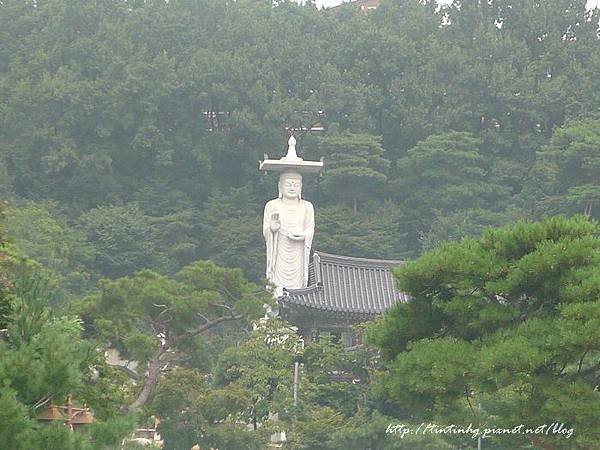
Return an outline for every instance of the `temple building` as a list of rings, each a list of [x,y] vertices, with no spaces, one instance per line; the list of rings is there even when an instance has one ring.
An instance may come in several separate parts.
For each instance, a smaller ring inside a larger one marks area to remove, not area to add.
[[[308,287],[296,289],[284,289],[284,293],[278,300],[279,314],[298,328],[306,343],[323,335],[339,338],[345,347],[352,347],[361,343],[360,335],[351,330],[352,325],[373,319],[397,302],[407,301],[407,296],[396,289],[390,267],[401,265],[403,261],[362,258],[336,255],[315,251],[309,267]]]
[[[302,198],[302,173],[319,173],[323,168],[323,161],[304,161],[296,152],[296,141],[293,136],[289,138],[287,155],[279,159],[270,159],[265,154],[265,160],[260,162],[259,170],[280,172],[278,188],[278,197],[267,202],[264,209],[263,230],[266,246],[266,278],[273,284],[279,315],[297,327],[305,342],[327,335],[340,339],[347,348],[360,343],[360,336],[352,330],[352,325],[373,319],[397,302],[407,301],[407,297],[396,289],[393,277],[390,271],[391,267],[401,265],[402,261],[373,259],[335,255],[312,250],[313,237],[315,233],[314,205]]]

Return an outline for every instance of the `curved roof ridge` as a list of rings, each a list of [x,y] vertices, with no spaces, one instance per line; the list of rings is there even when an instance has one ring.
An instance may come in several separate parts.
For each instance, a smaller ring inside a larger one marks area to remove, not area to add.
[[[354,256],[337,255],[316,250],[315,249],[314,254],[318,255],[321,259],[321,263],[326,262],[335,262],[343,264],[351,264],[388,265],[398,265],[406,263],[402,260],[377,259],[371,258],[354,257]]]
[[[318,284],[314,284],[316,285],[312,285],[302,288],[285,288],[283,289],[284,293],[284,298],[286,295],[301,294],[307,294],[315,291],[322,290],[322,285]]]

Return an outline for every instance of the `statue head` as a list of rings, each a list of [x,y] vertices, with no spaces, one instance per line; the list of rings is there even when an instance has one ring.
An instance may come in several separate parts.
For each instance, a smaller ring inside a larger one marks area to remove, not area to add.
[[[296,199],[301,199],[302,183],[302,177],[300,173],[287,171],[280,175],[278,187],[279,187],[279,198]]]

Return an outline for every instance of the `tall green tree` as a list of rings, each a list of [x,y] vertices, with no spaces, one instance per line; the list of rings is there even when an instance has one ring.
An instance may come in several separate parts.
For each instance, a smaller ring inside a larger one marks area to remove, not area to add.
[[[531,182],[538,187],[541,191],[537,202],[542,211],[566,213],[583,213],[588,216],[597,217],[600,203],[600,120],[591,120],[568,124],[555,130],[548,145],[539,152]]]
[[[100,292],[87,298],[81,303],[74,306],[75,310],[81,313],[94,336],[118,350],[124,359],[137,361],[140,365],[140,373],[134,377],[140,378],[141,385],[129,407],[137,410],[145,405],[159,381],[164,370],[178,365],[191,356],[203,343],[196,338],[220,329],[229,322],[255,319],[261,315],[264,303],[270,303],[270,296],[265,290],[245,280],[240,270],[221,268],[210,262],[197,262],[182,269],[174,279],[146,270],[129,277],[102,281]],[[147,366],[147,371],[141,369]]]
[[[257,282],[265,277],[265,263],[264,240],[261,234],[256,231],[261,229],[262,215],[261,207],[250,187],[246,186],[238,189],[231,189],[226,193],[214,192],[204,206],[204,214],[199,218],[198,225],[201,242],[200,254],[202,258],[210,259],[221,265],[241,268],[249,279]]]
[[[157,249],[158,244],[154,239],[154,228],[151,220],[135,203],[123,206],[103,206],[90,210],[78,218],[78,229],[93,246],[94,265],[98,268],[99,272],[107,276],[116,277],[130,274],[145,267],[156,267],[160,265],[162,256]]]
[[[38,203],[31,201],[14,204],[9,211],[7,221],[7,231],[18,250],[22,255],[34,260],[40,264],[39,270],[46,272],[53,284],[52,290],[53,302],[58,304],[63,303],[66,298],[84,294],[92,287],[93,278],[97,276],[97,271],[94,267],[93,261],[94,246],[89,242],[81,231],[68,222],[67,217],[59,211],[60,206],[55,202]]]
[[[450,214],[462,209],[479,208],[489,208],[507,198],[508,189],[489,179],[489,168],[480,149],[481,141],[471,134],[462,132],[449,132],[430,136],[408,151],[406,155],[398,161],[397,176],[393,184],[398,198],[405,208],[414,233],[413,238],[427,232],[432,221],[437,217]]]
[[[390,200],[383,202],[368,201],[355,213],[351,206],[343,205],[326,206],[317,209],[317,235],[315,249],[336,254],[349,255],[354,255],[367,258],[402,259],[406,255],[409,248],[406,241],[407,229],[402,221],[402,210]]]
[[[133,417],[120,416],[115,399],[119,398],[120,387],[104,370],[103,354],[92,341],[84,340],[82,323],[78,318],[53,314],[47,302],[51,295],[44,279],[24,265],[13,279],[13,288],[9,294],[12,307],[8,315],[2,319],[8,323],[4,338],[0,340],[0,375],[3,381],[0,399],[3,407],[1,415],[3,420],[0,430],[0,442],[7,448],[15,449],[46,448],[71,450],[80,449],[100,449],[119,444],[123,438],[134,426]],[[96,414],[96,423],[89,425],[76,435],[61,423],[47,426],[41,425],[35,418],[49,403],[62,404],[68,393],[73,393],[76,400],[90,403]],[[101,387],[104,397],[94,395]]]
[[[384,151],[377,137],[365,134],[346,133],[337,135],[331,135],[322,139],[321,144],[324,153],[328,159],[328,168],[323,178],[322,186],[328,196],[350,202],[355,213],[358,210],[358,201],[383,192],[387,179],[387,174],[390,163],[384,156]]]
[[[5,217],[7,206],[4,202],[0,202],[0,328],[5,329],[7,324],[8,318],[11,308],[11,303],[9,299],[9,293],[12,286],[12,283],[9,277],[8,270],[11,259],[6,249],[5,234]]]
[[[431,250],[445,242],[450,241],[458,241],[466,237],[476,237],[481,235],[486,228],[506,225],[517,221],[525,216],[524,212],[518,207],[510,207],[505,210],[497,212],[479,208],[466,209],[438,217],[432,222],[428,231],[422,234],[419,238],[422,248],[426,251]]]
[[[598,299],[600,272],[598,225],[580,216],[570,219],[556,217],[537,223],[521,222],[511,226],[486,231],[481,238],[446,244],[397,270],[399,287],[413,297],[410,302],[396,306],[371,330],[371,339],[380,347],[387,362],[381,381],[381,396],[405,407],[420,420],[430,420],[443,424],[476,424],[482,427],[512,428],[522,424],[527,428],[558,422],[575,431],[569,436],[550,433],[542,435],[528,434],[496,435],[490,438],[489,448],[524,448],[528,446],[560,448],[595,448],[600,439],[594,423],[600,413],[596,386],[600,372],[597,324],[600,319]]]

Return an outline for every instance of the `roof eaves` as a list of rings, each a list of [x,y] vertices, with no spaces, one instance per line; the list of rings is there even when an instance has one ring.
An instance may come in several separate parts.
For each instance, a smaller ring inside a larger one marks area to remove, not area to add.
[[[387,269],[391,266],[404,264],[404,261],[400,260],[375,259],[369,258],[363,258],[331,254],[319,251],[314,251],[313,259],[318,256],[320,264],[327,263],[346,265],[355,265],[372,268],[373,266]]]

